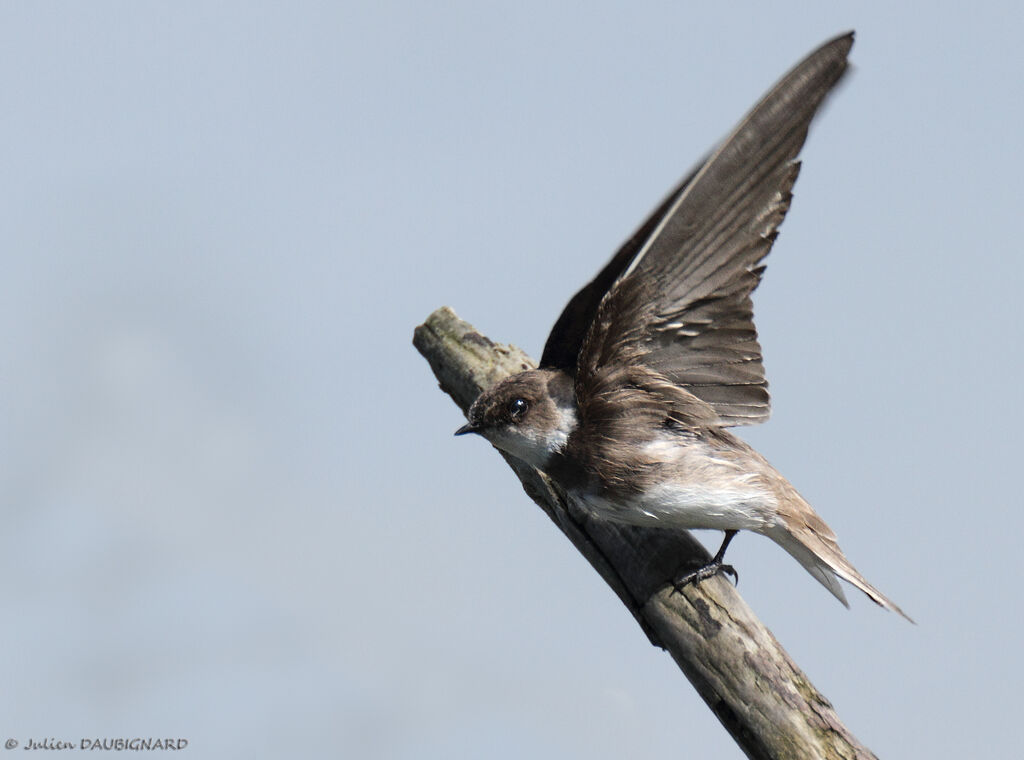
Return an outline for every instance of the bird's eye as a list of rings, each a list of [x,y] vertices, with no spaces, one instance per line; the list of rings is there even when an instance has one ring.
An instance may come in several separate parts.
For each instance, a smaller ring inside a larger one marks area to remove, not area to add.
[[[519,398],[514,398],[509,404],[508,408],[509,414],[513,422],[519,422],[525,415],[529,408],[529,404],[525,399]]]

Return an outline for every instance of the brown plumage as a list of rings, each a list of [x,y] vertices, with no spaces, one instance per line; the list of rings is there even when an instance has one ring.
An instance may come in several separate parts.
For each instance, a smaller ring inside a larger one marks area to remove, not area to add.
[[[797,158],[813,116],[846,69],[853,37],[850,33],[824,44],[781,79],[709,157],[677,186],[597,276],[569,302],[549,336],[539,369],[517,374],[480,395],[460,433],[478,432],[502,449],[542,469],[563,486],[572,500],[606,519],[671,528],[715,528],[727,531],[721,555],[735,531],[745,529],[769,536],[796,559],[846,605],[837,577],[847,580],[883,607],[905,614],[858,573],[844,556],[832,531],[782,475],[759,454],[724,428],[764,421],[771,411],[751,299],[790,203],[799,168]]]

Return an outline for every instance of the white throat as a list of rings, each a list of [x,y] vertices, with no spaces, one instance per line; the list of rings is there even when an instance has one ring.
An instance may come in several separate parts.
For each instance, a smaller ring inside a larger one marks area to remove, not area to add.
[[[574,408],[556,406],[555,425],[539,427],[529,425],[511,426],[491,432],[488,437],[495,446],[542,470],[554,455],[564,450],[570,436],[579,423]]]

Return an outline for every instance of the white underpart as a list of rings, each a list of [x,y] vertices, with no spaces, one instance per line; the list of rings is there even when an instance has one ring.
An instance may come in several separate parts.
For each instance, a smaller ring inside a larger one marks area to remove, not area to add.
[[[690,441],[684,445],[675,434],[657,438],[644,445],[640,451],[650,460],[669,465],[670,475],[647,490],[624,501],[614,501],[601,494],[577,492],[570,495],[581,505],[608,519],[642,525],[695,529],[742,530],[764,531],[776,524],[777,502],[775,495],[763,485],[757,473],[743,471],[733,462],[716,457],[711,447]]]
[[[759,488],[724,488],[667,482],[659,484],[642,494],[623,502],[613,501],[598,495],[578,492],[571,494],[572,498],[590,510],[608,519],[640,525],[695,529],[740,530],[762,531],[774,524],[774,496]]]

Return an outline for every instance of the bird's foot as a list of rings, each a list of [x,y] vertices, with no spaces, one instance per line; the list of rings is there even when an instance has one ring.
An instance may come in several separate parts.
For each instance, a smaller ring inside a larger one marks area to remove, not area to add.
[[[721,559],[715,558],[696,570],[681,576],[673,580],[674,590],[680,594],[685,585],[696,584],[719,573],[732,577],[734,585],[738,585],[738,574],[734,567],[723,563]]]

